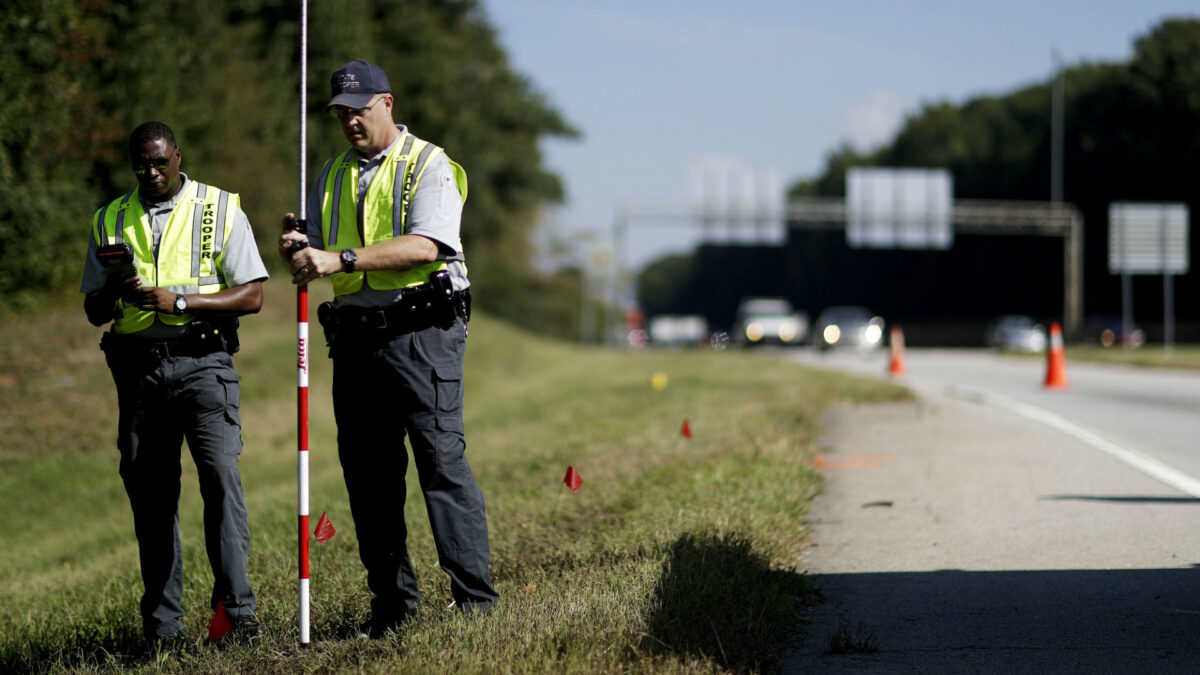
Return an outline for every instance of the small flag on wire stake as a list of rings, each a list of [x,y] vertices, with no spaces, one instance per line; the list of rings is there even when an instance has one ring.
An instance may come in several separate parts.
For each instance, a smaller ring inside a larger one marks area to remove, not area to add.
[[[683,423],[680,431],[681,435],[688,439],[691,439],[693,435],[690,426],[689,422],[686,418]]]
[[[574,494],[578,492],[583,482],[583,479],[573,466],[569,466],[563,481],[571,490]]]
[[[336,530],[327,516],[326,512],[323,512],[319,519],[314,532],[315,538],[322,544],[333,538],[336,534]]]
[[[208,627],[208,634],[210,642],[216,642],[222,639],[234,629],[222,601],[218,603]]]

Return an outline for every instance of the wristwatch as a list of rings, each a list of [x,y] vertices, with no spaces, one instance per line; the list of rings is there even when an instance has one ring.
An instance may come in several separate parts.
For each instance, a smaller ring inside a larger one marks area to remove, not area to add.
[[[174,303],[173,314],[178,316],[183,314],[187,310],[188,304],[186,298],[181,294],[177,294]]]
[[[355,270],[357,256],[352,249],[345,249],[340,252],[340,259],[345,273],[353,273]]]

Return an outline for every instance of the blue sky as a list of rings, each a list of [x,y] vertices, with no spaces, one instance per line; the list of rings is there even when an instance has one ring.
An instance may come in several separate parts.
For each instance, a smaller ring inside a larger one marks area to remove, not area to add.
[[[1007,0],[1003,2],[849,0],[818,2],[799,0],[484,0],[484,9],[513,65],[582,135],[581,140],[543,142],[546,164],[564,179],[568,203],[547,213],[542,230],[569,243],[580,254],[607,245],[619,205],[629,205],[635,213],[652,207],[681,209],[696,199],[695,171],[706,162],[735,168],[734,173],[756,177],[757,185],[786,185],[819,172],[829,151],[847,141],[864,150],[886,142],[905,118],[925,104],[945,100],[958,103],[979,95],[998,95],[1051,78],[1055,49],[1064,63],[1124,61],[1131,56],[1133,41],[1168,16],[1200,17],[1195,0]],[[690,228],[645,217],[630,223],[630,263],[636,267],[669,250],[686,250],[696,239]]]

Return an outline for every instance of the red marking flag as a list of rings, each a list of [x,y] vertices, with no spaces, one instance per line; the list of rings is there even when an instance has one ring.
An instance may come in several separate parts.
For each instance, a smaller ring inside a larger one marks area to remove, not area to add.
[[[336,530],[327,516],[326,512],[323,512],[315,528],[314,534],[317,540],[321,543],[325,543],[336,535]]]
[[[689,420],[685,419],[681,428],[680,432],[686,439],[691,439],[693,435],[690,427]]]
[[[579,473],[575,470],[573,466],[569,466],[563,481],[571,490],[573,492],[577,493],[582,485],[583,480]]]
[[[208,633],[210,642],[217,642],[232,631],[233,627],[223,603],[219,602],[208,627]]]

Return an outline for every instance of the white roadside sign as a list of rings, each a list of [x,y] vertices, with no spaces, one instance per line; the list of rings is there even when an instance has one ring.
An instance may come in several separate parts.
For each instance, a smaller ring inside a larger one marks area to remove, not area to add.
[[[1187,205],[1180,203],[1147,203],[1115,202],[1109,206],[1109,271],[1115,274],[1186,274],[1189,268],[1188,231],[1189,216]]]

